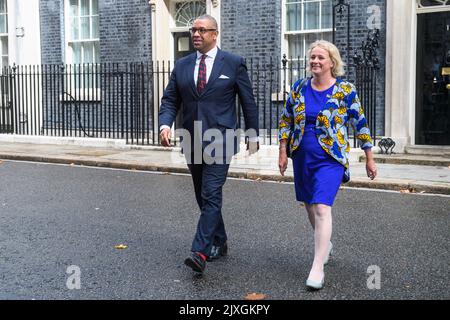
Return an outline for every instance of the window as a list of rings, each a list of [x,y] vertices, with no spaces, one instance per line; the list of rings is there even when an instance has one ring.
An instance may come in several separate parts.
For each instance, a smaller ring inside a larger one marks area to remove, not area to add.
[[[185,27],[190,28],[197,17],[201,15],[206,14],[206,1],[192,0],[190,1],[176,2],[175,7],[175,23],[176,27]]]
[[[319,39],[332,41],[332,0],[285,0],[285,19],[284,36],[287,43],[287,54],[290,62],[294,68],[302,68],[305,62],[304,59],[310,44]]]
[[[450,0],[417,0],[418,6],[420,8],[442,6],[440,7],[450,6]]]
[[[66,37],[68,40],[68,52],[67,63],[79,64],[82,63],[99,63],[99,25],[98,4],[98,0],[66,0],[69,1],[67,28]]]
[[[8,66],[9,62],[8,57],[8,27],[7,4],[7,0],[0,0],[0,52],[1,56],[0,65],[1,69]]]
[[[97,76],[97,65],[99,62],[99,23],[98,0],[66,0],[66,30],[67,48],[66,63],[71,65],[70,70],[71,79],[67,85],[71,87],[69,92],[71,93],[72,97],[78,100],[94,100],[99,99],[99,80]],[[62,99],[70,99],[68,95]]]

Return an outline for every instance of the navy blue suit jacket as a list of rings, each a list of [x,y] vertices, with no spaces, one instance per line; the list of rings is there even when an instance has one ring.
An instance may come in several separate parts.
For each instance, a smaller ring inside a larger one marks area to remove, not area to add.
[[[162,98],[159,116],[159,125],[166,125],[171,127],[180,108],[183,115],[183,126],[194,138],[194,121],[202,121],[202,135],[207,129],[216,128],[223,132],[227,129],[237,129],[236,95],[240,98],[245,124],[245,130],[254,129],[257,135],[259,127],[258,120],[258,111],[253,94],[252,86],[249,79],[246,66],[242,57],[218,49],[211,73],[206,86],[199,95],[194,80],[194,72],[197,54],[194,53],[178,60],[174,67],[168,84]],[[239,144],[234,141],[233,154],[237,153]],[[202,143],[203,149],[206,143]]]

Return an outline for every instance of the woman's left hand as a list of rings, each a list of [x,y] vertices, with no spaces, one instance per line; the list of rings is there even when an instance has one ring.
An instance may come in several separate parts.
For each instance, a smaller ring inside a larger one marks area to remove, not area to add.
[[[370,160],[366,161],[366,168],[367,176],[372,180],[374,180],[377,175],[377,170],[375,162],[373,159],[368,159]]]

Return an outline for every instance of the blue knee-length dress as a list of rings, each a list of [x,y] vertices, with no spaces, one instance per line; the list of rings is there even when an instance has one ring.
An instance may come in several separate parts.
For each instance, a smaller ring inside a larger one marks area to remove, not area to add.
[[[326,104],[333,91],[334,85],[325,91],[317,91],[313,89],[310,79],[306,85],[305,101],[306,121],[304,132],[300,146],[292,155],[293,162],[295,189],[297,200],[309,204],[323,204],[332,206],[342,181],[345,169],[343,165],[338,162],[323,150],[318,141],[315,131],[316,120],[318,114]]]

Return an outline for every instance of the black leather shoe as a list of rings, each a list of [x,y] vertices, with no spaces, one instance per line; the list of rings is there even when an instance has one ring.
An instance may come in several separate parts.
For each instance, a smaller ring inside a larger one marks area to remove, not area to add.
[[[223,256],[226,256],[228,252],[228,246],[226,242],[221,246],[215,246],[213,245],[212,247],[210,256],[207,259],[207,261],[212,261],[218,259]]]
[[[194,271],[199,273],[203,273],[204,270],[206,265],[206,261],[201,257],[199,253],[195,252],[193,252],[191,257],[186,258],[184,262],[185,264],[186,265],[190,267]]]

